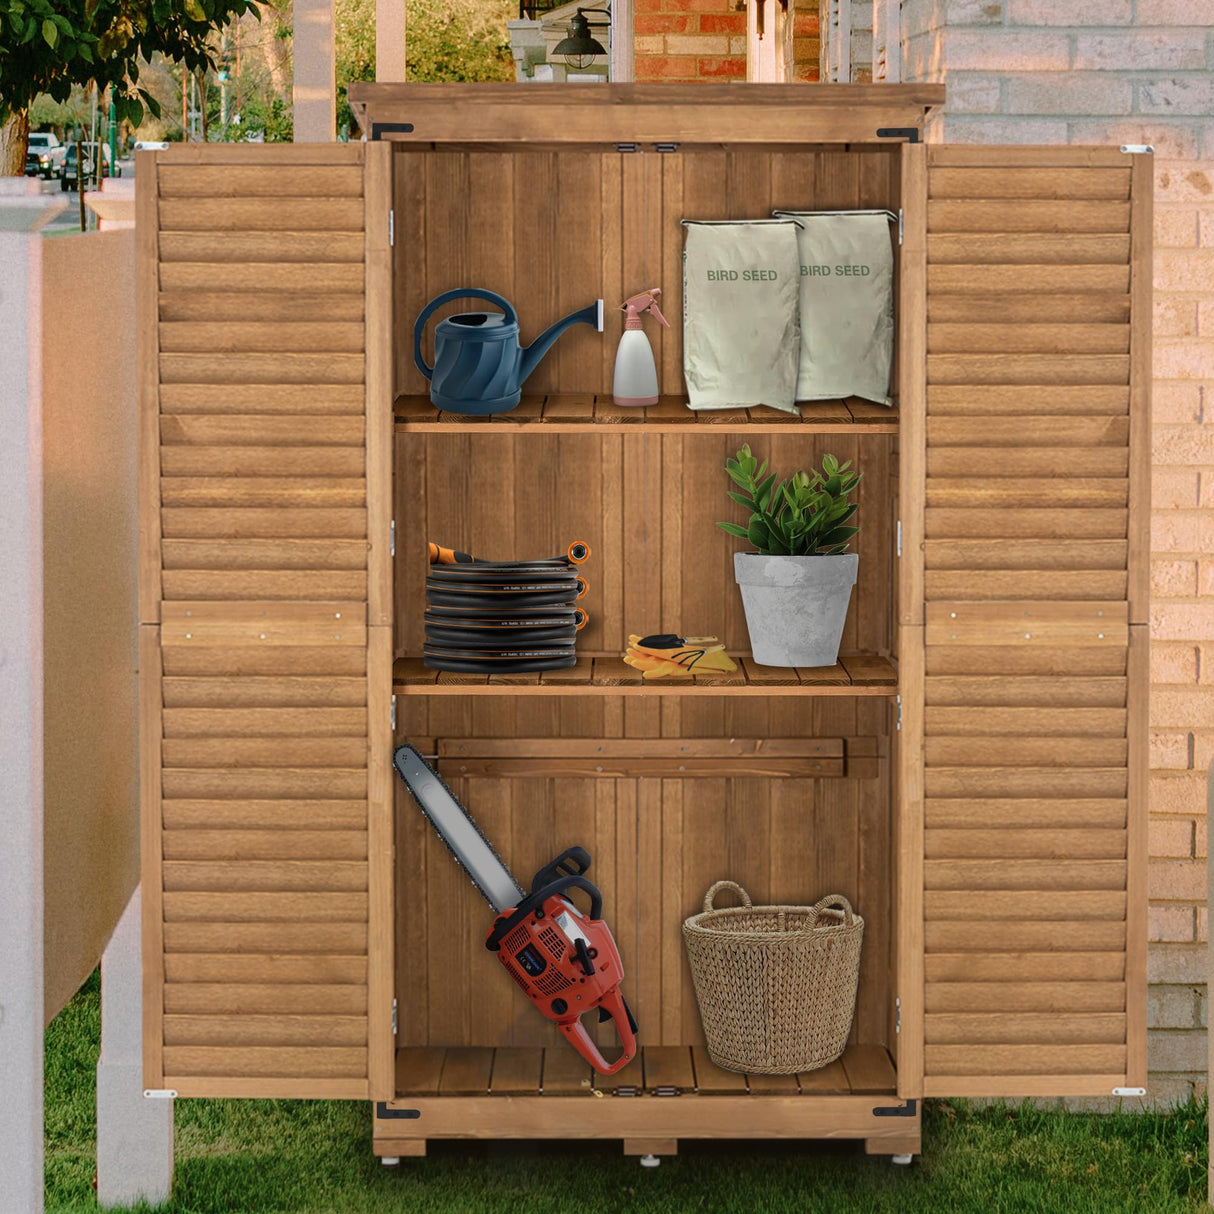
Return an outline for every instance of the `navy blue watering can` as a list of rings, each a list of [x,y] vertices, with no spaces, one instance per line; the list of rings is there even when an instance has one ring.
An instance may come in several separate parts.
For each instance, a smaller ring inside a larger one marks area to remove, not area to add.
[[[599,333],[604,328],[602,299],[554,323],[528,347],[520,346],[518,317],[510,302],[490,291],[461,288],[442,293],[423,308],[415,324],[415,364],[431,382],[430,399],[438,410],[459,414],[484,415],[512,410],[521,400],[521,386],[558,338],[573,323],[591,323]],[[428,366],[422,355],[421,340],[427,320],[438,307],[456,298],[484,299],[503,308],[505,312],[474,312],[452,315],[439,322],[435,331],[435,366]]]

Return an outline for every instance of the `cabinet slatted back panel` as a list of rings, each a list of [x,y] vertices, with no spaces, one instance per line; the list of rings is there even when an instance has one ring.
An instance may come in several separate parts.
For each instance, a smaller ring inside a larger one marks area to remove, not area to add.
[[[908,403],[904,361],[902,499],[905,546],[900,579],[904,789],[901,990],[905,1028],[898,1072],[906,1093],[931,1096],[1104,1095],[1145,1084],[1147,541],[1149,450],[1151,159],[1107,149],[910,147],[904,152],[907,226],[903,286],[927,303],[903,309],[903,359],[926,361],[925,401]]]
[[[390,628],[389,503],[390,394],[373,343],[387,353],[387,149],[186,147],[142,157],[138,172],[141,447],[141,616],[145,1084],[186,1095],[367,1097],[391,1095],[391,991]]]

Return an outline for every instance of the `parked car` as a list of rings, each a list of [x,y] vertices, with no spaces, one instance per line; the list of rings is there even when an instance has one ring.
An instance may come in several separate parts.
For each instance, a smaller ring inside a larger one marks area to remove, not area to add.
[[[91,182],[97,182],[98,174],[94,171],[93,158],[100,149],[100,177],[121,176],[121,169],[112,164],[108,145],[104,143],[85,142],[80,145],[83,155],[83,164],[82,171],[86,186]],[[68,145],[62,168],[59,173],[61,190],[78,189],[77,146],[74,142]]]
[[[30,132],[25,170],[26,176],[39,176],[48,180],[59,173],[65,159],[67,150],[53,132]]]

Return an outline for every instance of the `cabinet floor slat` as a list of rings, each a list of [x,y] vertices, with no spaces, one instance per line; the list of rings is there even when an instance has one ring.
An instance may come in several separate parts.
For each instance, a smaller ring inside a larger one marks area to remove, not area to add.
[[[849,1044],[842,1058],[819,1069],[797,1075],[749,1075],[717,1068],[703,1047],[675,1046],[642,1047],[638,1060],[614,1076],[596,1075],[576,1053],[564,1045],[548,1047],[403,1047],[396,1051],[397,1100],[423,1096],[569,1096],[623,1093],[621,1098],[685,1096],[804,1095],[891,1095],[896,1091],[896,1071],[889,1053],[883,1045]]]

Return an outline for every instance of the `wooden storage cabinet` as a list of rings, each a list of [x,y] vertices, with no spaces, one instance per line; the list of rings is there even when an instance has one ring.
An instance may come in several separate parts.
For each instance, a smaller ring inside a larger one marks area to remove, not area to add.
[[[422,1154],[428,1137],[620,1137],[628,1150],[671,1150],[677,1137],[857,1137],[878,1153],[917,1152],[921,1096],[1098,1094],[1145,1085],[1145,718],[1150,161],[1112,149],[946,148],[877,139],[876,128],[918,126],[939,88],[362,86],[351,94],[381,138],[359,147],[171,148],[139,164],[146,1084],[184,1094],[370,1098],[378,1154]],[[797,418],[761,409],[697,415],[682,405],[680,218],[765,217],[772,208],[887,208],[899,214],[896,407],[820,402]],[[643,1057],[616,1077],[594,1076],[481,948],[489,911],[394,779],[389,751],[406,738],[426,751],[520,877],[572,842],[590,849],[641,1030]],[[735,1076],[707,1059],[680,927],[718,877],[740,880],[760,902],[848,895],[867,922],[852,1042],[840,1062],[800,1077]],[[832,452],[862,468],[860,572],[836,668],[780,671],[752,664],[731,566],[723,460],[746,441],[788,472]],[[489,678],[430,673],[420,662],[426,538],[494,557],[544,555],[589,540],[590,614],[576,670]],[[538,367],[516,411],[485,420],[435,414],[412,362],[412,323],[424,302],[458,284],[497,290],[518,307],[525,338],[600,295],[608,302],[606,334],[573,328]],[[663,402],[644,412],[610,405],[611,371],[626,293],[660,283],[672,328],[653,334]],[[719,634],[741,658],[737,675],[646,684],[619,659],[630,630]]]

